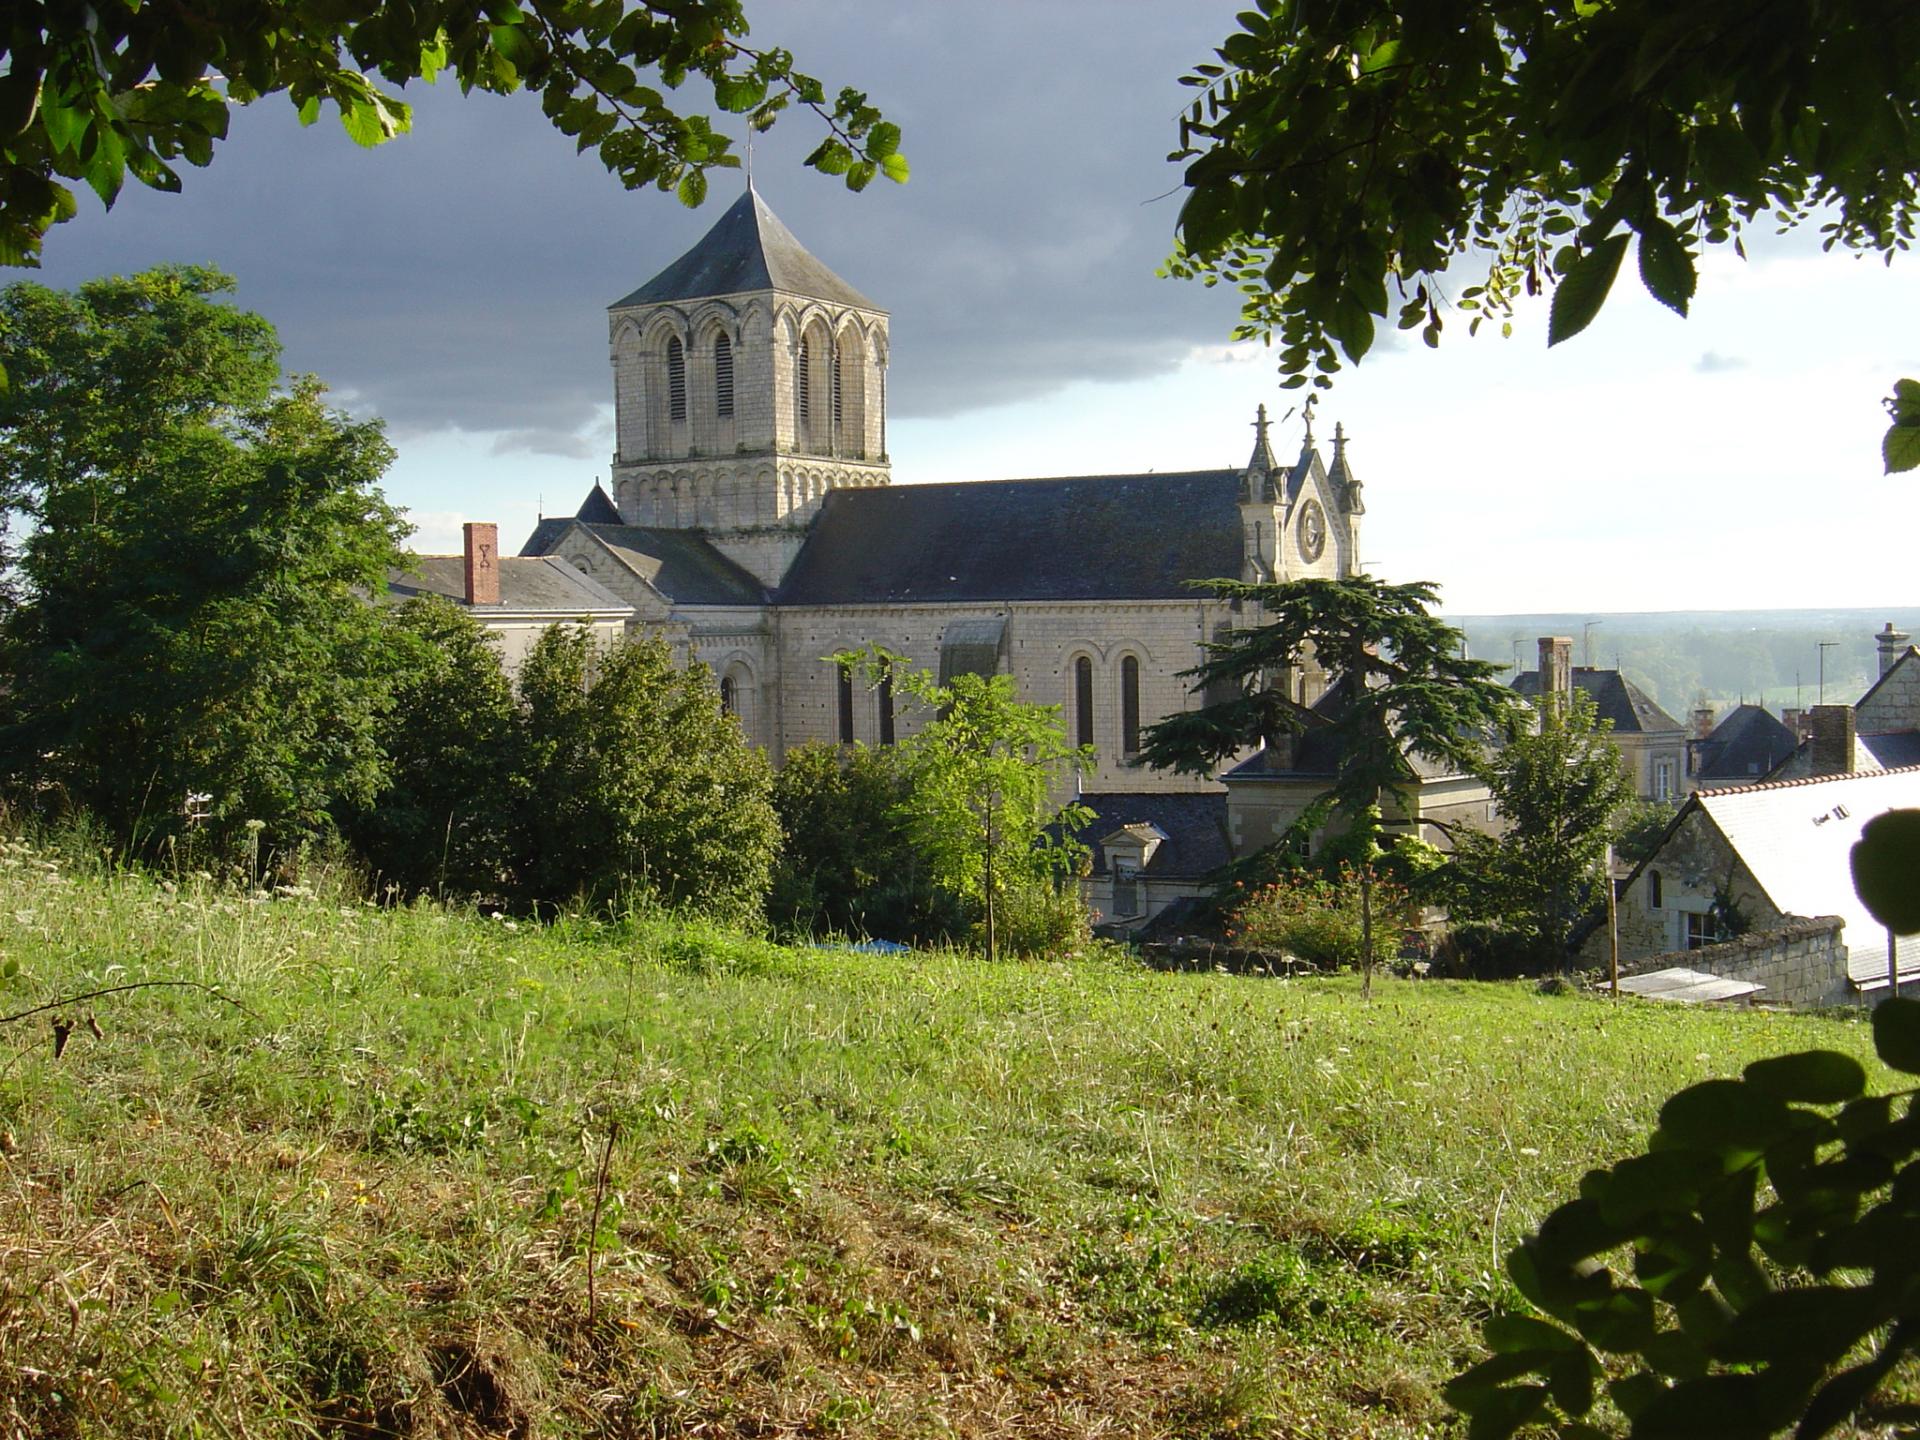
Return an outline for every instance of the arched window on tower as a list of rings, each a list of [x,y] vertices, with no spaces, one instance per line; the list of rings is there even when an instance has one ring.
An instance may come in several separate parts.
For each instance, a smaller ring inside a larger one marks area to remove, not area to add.
[[[1129,655],[1123,658],[1121,668],[1122,714],[1122,746],[1124,753],[1131,755],[1140,750],[1140,719],[1139,664],[1135,656]]]
[[[833,435],[840,436],[844,421],[843,389],[844,357],[842,348],[836,345],[832,359],[831,384],[831,402]]]
[[[721,678],[719,690],[722,713],[728,715],[738,715],[738,711],[736,682],[731,675]]]
[[[837,665],[837,715],[839,744],[850,744],[854,743],[854,701],[853,678],[850,668],[844,665]]]
[[[1094,704],[1093,671],[1091,659],[1083,655],[1075,661],[1074,670],[1076,745],[1089,746],[1094,745]]]
[[[895,715],[896,711],[893,681],[890,663],[882,669],[878,685],[879,713],[879,741],[882,746],[893,746],[896,742]]]
[[[717,333],[714,343],[715,413],[718,418],[731,418],[735,415],[733,353],[730,338],[725,332]]]
[[[684,348],[678,337],[671,337],[668,342],[667,355],[669,418],[672,422],[684,422],[687,418],[687,401],[686,370]]]
[[[811,349],[809,340],[803,337],[799,345],[797,363],[796,418],[799,441],[804,445],[811,419]]]

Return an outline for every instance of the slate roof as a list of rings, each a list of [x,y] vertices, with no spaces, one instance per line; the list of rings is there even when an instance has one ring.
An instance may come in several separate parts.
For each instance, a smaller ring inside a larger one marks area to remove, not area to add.
[[[592,524],[604,524],[619,525],[623,523],[623,519],[614,503],[601,485],[597,482],[576,513],[574,518]]]
[[[479,615],[491,610],[544,612],[559,615],[575,615],[595,611],[631,612],[633,607],[590,578],[557,559],[549,557],[501,557],[499,563],[500,605],[471,607]],[[388,593],[398,600],[426,593],[437,594],[465,606],[465,557],[457,554],[415,556],[413,573],[398,569],[389,572]]]
[[[1184,581],[1239,576],[1242,562],[1237,469],[1198,472],[894,486],[829,491],[800,554],[774,599],[782,606],[1032,600],[1131,600],[1199,597]]]
[[[577,524],[600,540],[639,577],[677,605],[764,605],[768,594],[755,577],[720,552],[697,532],[591,522],[577,517],[551,517],[542,520],[521,550],[523,557],[549,554],[568,530]],[[582,507],[583,514],[591,511],[604,492],[597,486]]]
[[[1229,769],[1221,778],[1227,781],[1329,781],[1338,774],[1342,741],[1331,725],[1345,707],[1349,684],[1345,677],[1326,690],[1306,712],[1307,726],[1281,745],[1262,749]],[[1402,755],[1417,780],[1447,778],[1459,774],[1455,768],[1409,749]]]
[[[1792,731],[1762,706],[1743,703],[1727,714],[1706,739],[1691,742],[1692,774],[1698,785],[1738,783],[1765,776],[1794,752],[1797,741]]]
[[[1225,866],[1232,859],[1226,833],[1227,811],[1225,794],[1163,793],[1114,793],[1082,795],[1078,802],[1094,811],[1095,818],[1079,835],[1093,852],[1093,875],[1106,875],[1106,860],[1098,839],[1130,825],[1151,824],[1166,835],[1142,873],[1148,878],[1201,878]]]
[[[1598,718],[1611,722],[1616,735],[1682,730],[1682,725],[1617,670],[1575,666],[1572,671],[1572,683],[1594,699]],[[1513,680],[1512,687],[1523,696],[1539,696],[1541,686],[1539,670],[1521,672]]]
[[[698,243],[649,281],[608,308],[616,310],[639,305],[697,299],[771,289],[885,313],[811,255],[750,186]]]

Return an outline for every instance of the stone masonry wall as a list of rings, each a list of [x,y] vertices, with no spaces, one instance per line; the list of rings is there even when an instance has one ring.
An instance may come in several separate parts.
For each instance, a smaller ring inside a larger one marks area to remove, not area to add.
[[[1853,1003],[1856,998],[1848,980],[1842,918],[1831,916],[1810,919],[1793,918],[1781,928],[1751,933],[1729,941],[1696,949],[1658,954],[1621,964],[1621,974],[1630,975],[1678,967],[1763,986],[1760,1002],[1812,1007]]]
[[[1872,695],[1856,712],[1856,730],[1863,734],[1876,734],[1920,729],[1920,662],[1909,657],[1884,676]]]

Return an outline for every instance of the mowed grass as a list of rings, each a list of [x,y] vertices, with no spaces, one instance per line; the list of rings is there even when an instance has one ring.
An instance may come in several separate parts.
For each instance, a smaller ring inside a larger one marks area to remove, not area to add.
[[[82,868],[14,843],[0,866],[1,1015],[82,990],[157,978],[202,981],[246,1007],[181,988],[139,990],[69,1006],[66,1052],[56,1059],[48,1015],[0,1026],[0,1433],[8,1436],[923,1435],[1419,1436],[1456,1433],[1437,1390],[1474,1348],[1478,1319],[1513,1300],[1497,1257],[1593,1166],[1638,1148],[1667,1092],[1770,1054],[1819,1044],[1859,1054],[1884,1086],[1864,1025],[1825,1018],[1699,1011],[1495,986],[1386,981],[1364,1005],[1356,983],[1153,974],[1121,958],[992,966],[961,955],[874,956],[789,948],[663,918],[536,928],[423,907],[392,912],[297,893],[268,896]]]

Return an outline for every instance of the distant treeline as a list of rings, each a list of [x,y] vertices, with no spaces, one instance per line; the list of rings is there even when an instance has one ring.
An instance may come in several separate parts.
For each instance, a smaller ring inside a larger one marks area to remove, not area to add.
[[[1473,656],[1505,666],[1537,667],[1537,637],[1560,634],[1573,638],[1575,664],[1620,669],[1675,718],[1685,721],[1689,711],[1702,701],[1722,711],[1744,699],[1773,709],[1819,702],[1822,642],[1835,642],[1825,652],[1825,694],[1828,702],[1854,702],[1879,674],[1874,636],[1890,621],[1898,631],[1920,635],[1920,609],[1892,607],[1883,609],[1714,611],[1458,616],[1447,617],[1467,634]]]

